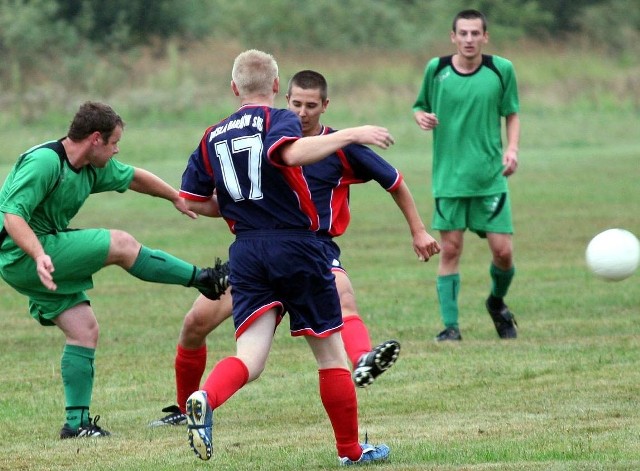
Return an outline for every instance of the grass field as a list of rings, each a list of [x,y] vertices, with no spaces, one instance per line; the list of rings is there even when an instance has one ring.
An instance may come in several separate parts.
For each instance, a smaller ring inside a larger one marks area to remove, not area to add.
[[[464,341],[455,345],[436,345],[432,338],[441,329],[434,286],[436,263],[416,263],[402,216],[388,196],[372,183],[352,190],[353,225],[340,240],[344,264],[352,277],[361,311],[375,343],[397,337],[403,348],[399,362],[369,389],[358,391],[361,434],[367,432],[372,443],[385,442],[392,448],[391,461],[375,468],[394,470],[631,470],[639,468],[640,420],[638,389],[640,382],[640,273],[620,283],[607,283],[591,276],[584,266],[584,251],[591,236],[609,227],[622,227],[640,235],[640,141],[640,116],[632,111],[574,112],[535,109],[529,112],[523,102],[521,168],[511,181],[516,231],[515,239],[517,276],[507,299],[519,322],[519,339],[500,342],[482,305],[489,289],[489,254],[484,241],[468,234],[461,269],[460,321]],[[40,328],[28,315],[25,300],[0,283],[0,317],[4,333],[0,371],[0,470],[319,470],[337,467],[333,438],[317,394],[317,372],[305,341],[290,338],[284,328],[279,329],[265,374],[216,411],[215,450],[211,462],[199,462],[188,448],[185,431],[177,428],[150,429],[145,424],[159,416],[161,408],[174,402],[173,356],[182,318],[196,295],[195,290],[144,283],[111,266],[95,276],[96,288],[90,292],[101,327],[92,412],[102,416],[100,423],[114,434],[109,439],[58,441],[57,434],[64,420],[62,388],[59,373],[63,338],[58,330]],[[100,226],[128,230],[147,246],[163,249],[203,266],[215,256],[224,256],[232,237],[221,220],[188,221],[164,201],[128,193],[93,196],[75,221],[74,227]],[[186,159],[208,123],[188,120],[157,125],[128,124],[121,147],[120,159],[153,171],[177,186]],[[370,120],[389,126],[398,144],[382,154],[404,173],[427,224],[430,219],[430,136],[417,131],[407,107],[400,112],[373,112]],[[59,127],[0,130],[4,151],[0,159],[0,181],[4,178],[18,153],[33,144],[65,134],[65,122]],[[209,335],[209,366],[235,350],[231,322]],[[353,114],[332,104],[325,121],[340,128],[353,122]]]

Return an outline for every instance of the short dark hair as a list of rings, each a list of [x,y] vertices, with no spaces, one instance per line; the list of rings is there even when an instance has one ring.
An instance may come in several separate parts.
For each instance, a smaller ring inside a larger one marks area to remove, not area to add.
[[[104,143],[107,143],[113,132],[117,126],[124,127],[124,123],[121,117],[108,105],[102,103],[89,101],[82,104],[76,113],[70,125],[67,135],[67,137],[73,141],[81,141],[96,131],[100,132]]]
[[[452,29],[455,33],[456,29],[457,21],[460,19],[465,19],[469,20],[476,19],[481,19],[482,21],[483,32],[487,32],[487,20],[485,15],[481,12],[477,10],[471,9],[467,9],[469,10],[464,10],[459,12],[454,18],[452,26]]]
[[[322,101],[326,101],[328,94],[328,87],[327,82],[323,75],[318,72],[311,70],[303,70],[296,73],[290,80],[288,86],[288,93],[290,96],[293,85],[305,89],[319,89]]]

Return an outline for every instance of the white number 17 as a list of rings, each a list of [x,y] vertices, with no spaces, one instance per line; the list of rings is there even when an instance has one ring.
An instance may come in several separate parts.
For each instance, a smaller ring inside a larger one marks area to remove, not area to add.
[[[260,134],[256,134],[251,136],[245,136],[237,138],[231,140],[231,150],[227,141],[220,141],[215,144],[215,151],[221,164],[222,174],[226,189],[234,201],[241,201],[246,199],[242,192],[242,190],[234,164],[232,154],[235,155],[248,152],[248,176],[250,183],[250,187],[248,199],[253,200],[258,199],[262,199],[263,195],[261,187],[261,170],[263,143]]]

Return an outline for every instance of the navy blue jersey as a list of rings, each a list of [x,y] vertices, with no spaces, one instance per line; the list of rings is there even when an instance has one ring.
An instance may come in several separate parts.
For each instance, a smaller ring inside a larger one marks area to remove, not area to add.
[[[335,237],[344,233],[350,221],[349,196],[349,185],[375,180],[382,187],[388,191],[393,191],[399,186],[403,179],[399,171],[368,147],[357,144],[351,144],[339,150],[330,156],[318,162],[305,166],[303,172],[311,190],[312,199],[316,206],[320,220],[320,231]],[[336,131],[324,126],[320,134],[328,134]]]
[[[180,197],[197,201],[205,201],[211,198],[215,188],[220,210],[232,232],[261,229],[318,229],[318,215],[301,167],[291,167],[283,165],[279,155],[279,147],[303,136],[299,119],[292,111],[264,106],[246,105],[221,122],[207,129],[198,147],[192,154],[182,177]]]

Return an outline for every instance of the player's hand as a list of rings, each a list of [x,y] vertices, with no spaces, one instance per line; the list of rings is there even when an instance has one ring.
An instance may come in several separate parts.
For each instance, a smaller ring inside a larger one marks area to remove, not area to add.
[[[414,114],[414,118],[416,122],[420,128],[426,131],[431,130],[436,127],[439,123],[437,116],[433,113],[429,113],[422,111],[416,111]]]
[[[439,243],[430,235],[426,231],[422,231],[413,237],[413,245],[415,253],[418,255],[418,260],[422,262],[427,262],[433,256],[439,253],[441,249]]]
[[[58,288],[53,279],[52,273],[55,271],[51,258],[46,254],[44,254],[39,256],[35,259],[37,272],[42,284],[48,289],[54,291]]]
[[[197,219],[198,215],[198,214],[188,208],[186,201],[182,198],[178,198],[178,199],[173,201],[174,206],[177,210],[186,215],[192,219]]]
[[[508,150],[504,153],[502,162],[504,167],[503,174],[505,176],[509,176],[515,173],[517,169],[518,165],[518,155],[517,151],[513,150]]]
[[[384,149],[388,148],[396,142],[393,137],[386,128],[372,125],[366,125],[357,127],[351,129],[355,133],[354,142],[364,145],[375,145]]]

